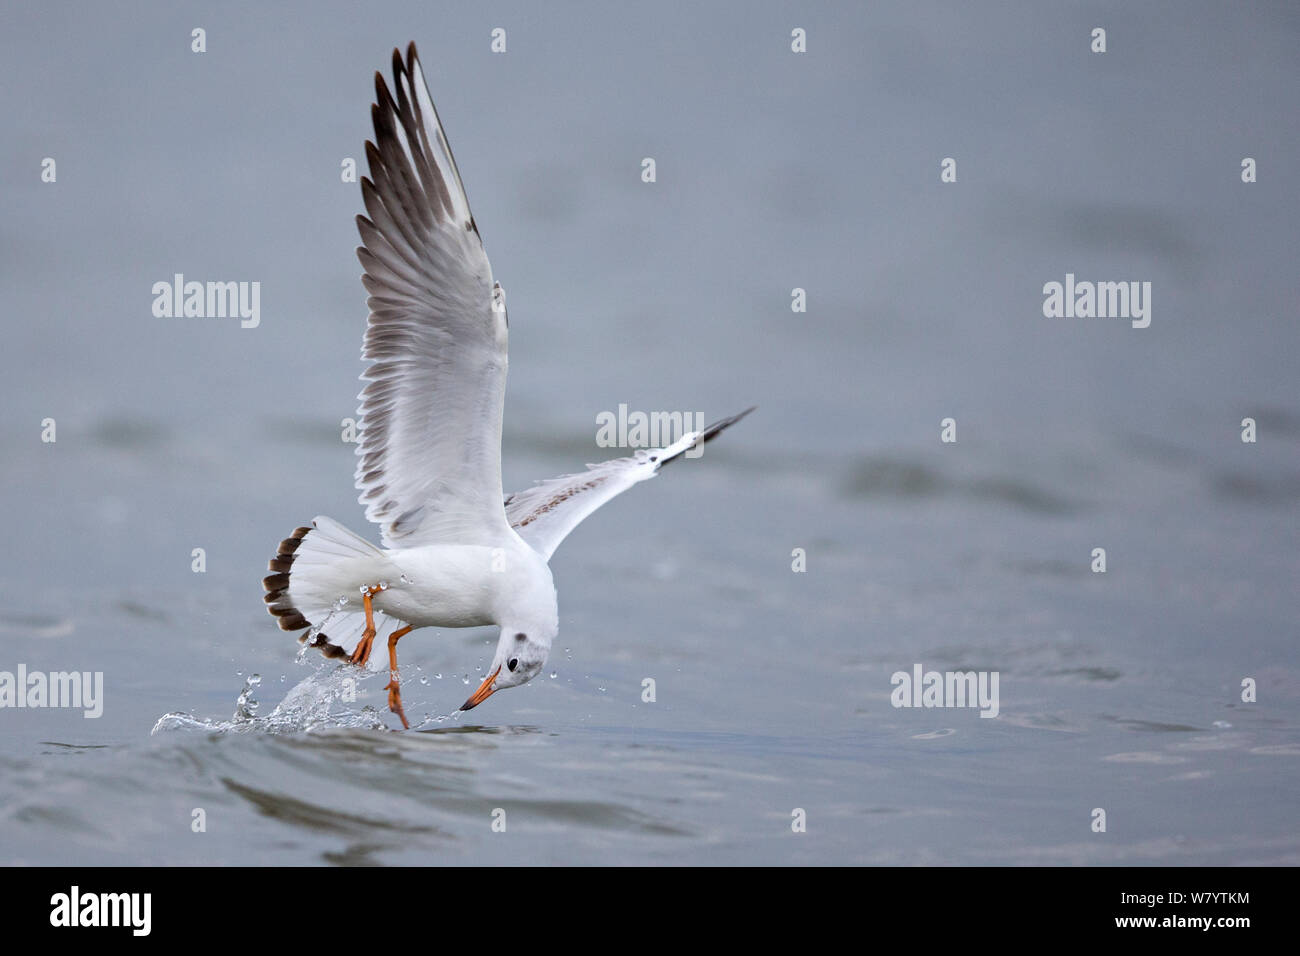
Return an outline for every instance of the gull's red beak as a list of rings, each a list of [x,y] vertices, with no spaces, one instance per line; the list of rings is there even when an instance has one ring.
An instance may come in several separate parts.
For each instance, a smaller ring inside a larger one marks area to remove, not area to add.
[[[494,682],[500,670],[499,666],[489,677],[485,679],[473,695],[470,696],[460,708],[461,711],[467,711],[475,707],[480,704],[490,696],[494,691]]]

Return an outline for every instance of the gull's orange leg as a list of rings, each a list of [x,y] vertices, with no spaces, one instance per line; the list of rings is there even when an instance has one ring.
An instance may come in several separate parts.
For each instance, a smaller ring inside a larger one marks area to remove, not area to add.
[[[376,631],[373,620],[372,598],[374,594],[380,593],[382,588],[374,586],[367,589],[363,594],[363,604],[365,615],[366,625],[360,641],[350,658],[351,663],[364,666],[367,662],[370,655]]]
[[[402,706],[397,668],[396,645],[399,639],[413,629],[413,625],[408,625],[392,633],[388,640],[388,644],[390,660],[390,683],[384,688],[390,692],[388,698],[390,710],[398,715],[402,722],[405,729],[409,729],[409,725]]]

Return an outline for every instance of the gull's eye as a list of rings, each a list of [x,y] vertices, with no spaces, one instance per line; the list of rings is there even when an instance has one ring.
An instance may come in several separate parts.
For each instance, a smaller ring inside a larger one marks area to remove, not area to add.
[[[526,636],[524,633],[520,632],[515,635],[515,639],[519,641],[526,640]]]
[[[507,664],[508,669],[510,672],[514,672],[518,664],[518,658],[511,658]]]

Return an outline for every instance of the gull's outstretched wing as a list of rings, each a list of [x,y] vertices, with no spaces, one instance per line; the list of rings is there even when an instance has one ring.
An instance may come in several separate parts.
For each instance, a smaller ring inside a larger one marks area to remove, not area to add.
[[[704,444],[753,411],[752,407],[736,415],[718,421],[699,431],[688,433],[676,442],[664,448],[638,451],[632,456],[588,466],[588,471],[539,482],[529,489],[509,496],[505,501],[506,514],[511,525],[523,540],[548,560],[565,537],[589,515],[610,500],[637,483],[654,477],[662,466],[677,459],[697,444]]]
[[[380,524],[385,545],[399,548],[436,540],[458,543],[494,543],[507,533],[500,473],[501,426],[507,365],[507,323],[502,290],[495,282],[456,166],[428,90],[414,44],[410,44],[404,61],[398,49],[393,52],[394,95],[376,72],[376,102],[371,109],[376,141],[365,143],[370,175],[361,181],[367,215],[356,217],[363,244],[358,250],[370,312],[362,356],[373,363],[361,377],[367,383],[360,394],[360,437],[356,483],[368,518]]]

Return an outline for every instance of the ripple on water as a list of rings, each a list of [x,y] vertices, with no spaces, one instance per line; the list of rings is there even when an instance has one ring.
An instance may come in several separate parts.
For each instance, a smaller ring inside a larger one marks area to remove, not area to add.
[[[1203,726],[1195,726],[1112,716],[1113,715],[1102,715],[1102,719],[1115,723],[1127,730],[1139,732],[1154,732],[1158,733],[1171,732],[1179,733],[1186,732],[1204,732],[1207,728]]]
[[[1059,715],[1048,713],[1028,713],[1022,714],[1004,713],[999,715],[1000,719],[1006,724],[1030,729],[1053,731],[1067,733],[1082,733],[1086,730],[1085,726],[1079,723],[1069,721]]]
[[[0,618],[0,632],[11,633],[26,637],[57,638],[69,636],[75,632],[75,622],[69,618],[60,618],[38,615],[18,615]]]
[[[1275,756],[1300,756],[1300,744],[1289,743],[1289,744],[1266,745],[1250,748],[1249,752],[1253,754]]]
[[[1102,758],[1108,762],[1165,765],[1179,764],[1188,762],[1190,758],[1151,751],[1144,752],[1131,752],[1111,754]]]

